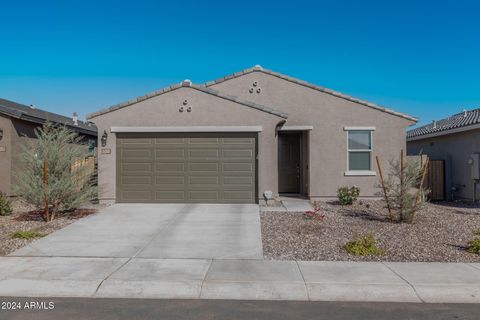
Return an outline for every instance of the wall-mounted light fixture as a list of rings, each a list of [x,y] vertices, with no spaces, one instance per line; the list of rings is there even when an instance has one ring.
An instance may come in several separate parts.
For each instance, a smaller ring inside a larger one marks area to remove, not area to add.
[[[108,135],[105,129],[104,132],[101,138],[101,143],[102,147],[106,147]]]
[[[0,128],[0,142],[2,140],[3,136],[3,129]]]

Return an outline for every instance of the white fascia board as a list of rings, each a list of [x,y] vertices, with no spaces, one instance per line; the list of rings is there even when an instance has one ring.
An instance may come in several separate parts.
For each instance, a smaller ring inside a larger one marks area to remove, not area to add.
[[[110,130],[113,133],[158,133],[181,132],[260,132],[263,130],[261,126],[173,126],[151,127],[144,127],[134,126],[130,127],[124,126],[112,126]]]
[[[358,131],[362,130],[367,131],[375,131],[376,129],[376,127],[372,126],[344,126],[344,131]]]
[[[278,129],[278,131],[309,131],[313,130],[313,126],[309,125],[300,125],[296,126],[283,126]]]

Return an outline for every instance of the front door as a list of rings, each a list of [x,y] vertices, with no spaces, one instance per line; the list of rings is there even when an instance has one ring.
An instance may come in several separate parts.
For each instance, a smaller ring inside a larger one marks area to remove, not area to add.
[[[297,132],[279,132],[278,166],[279,184],[279,193],[300,193],[301,159],[301,133]]]

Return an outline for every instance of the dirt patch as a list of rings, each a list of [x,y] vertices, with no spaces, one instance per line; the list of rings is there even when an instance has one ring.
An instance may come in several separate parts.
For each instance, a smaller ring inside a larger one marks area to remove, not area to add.
[[[72,223],[79,219],[97,212],[98,208],[92,206],[75,210],[76,211],[63,212],[58,215],[54,221],[47,223],[43,220],[41,213],[37,211],[32,211],[32,208],[18,200],[14,200],[12,206],[14,211],[12,215],[8,216],[0,216],[0,256],[4,256],[26,245],[35,240],[36,239],[24,239],[12,238],[12,234],[18,231],[27,231],[31,230],[39,232],[43,235],[47,235]]]
[[[301,213],[261,212],[263,247],[266,259],[287,260],[340,260],[363,261],[416,261],[471,262],[480,262],[480,255],[469,253],[465,250],[467,244],[474,236],[472,232],[480,229],[480,207],[462,203],[449,203],[429,204],[417,214],[415,221],[411,224],[390,222],[387,218],[388,213],[381,201],[360,201],[351,206],[342,206],[333,202],[320,202],[321,211],[326,215],[321,221],[305,220]],[[369,232],[373,233],[379,245],[386,253],[382,256],[359,257],[346,253],[342,247],[348,241],[352,240],[355,234],[364,234]]]

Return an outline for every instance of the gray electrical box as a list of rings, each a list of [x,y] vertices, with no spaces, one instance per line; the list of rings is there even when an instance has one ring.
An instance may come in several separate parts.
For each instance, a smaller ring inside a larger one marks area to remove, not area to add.
[[[471,166],[471,178],[474,180],[480,180],[480,153],[473,153],[469,162]]]

